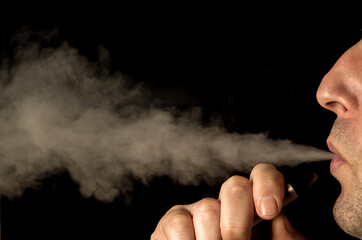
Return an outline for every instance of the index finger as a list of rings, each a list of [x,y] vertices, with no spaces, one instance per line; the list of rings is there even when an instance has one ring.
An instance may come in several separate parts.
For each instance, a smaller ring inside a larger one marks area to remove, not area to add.
[[[253,169],[250,175],[250,180],[252,183],[252,187],[254,203],[256,212],[261,218],[270,220],[276,217],[280,213],[282,206],[284,195],[285,188],[284,183],[284,177],[273,165],[269,164],[257,164]]]
[[[243,177],[239,176],[234,176],[230,178],[222,185],[219,198],[221,203],[220,224],[220,228],[222,239],[226,240],[231,239],[250,239],[251,234],[251,230],[254,212],[254,206],[252,196],[252,191],[251,184],[249,180]]]

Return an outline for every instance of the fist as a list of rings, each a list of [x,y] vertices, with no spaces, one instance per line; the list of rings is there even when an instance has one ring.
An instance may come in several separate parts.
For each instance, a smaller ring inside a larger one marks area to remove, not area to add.
[[[269,164],[258,164],[252,169],[249,179],[239,176],[233,176],[223,183],[219,195],[219,199],[206,198],[192,204],[186,205],[178,205],[171,208],[160,220],[155,230],[151,236],[151,240],[199,240],[203,239],[208,240],[220,240],[251,239],[252,233],[253,220],[256,213],[262,219],[271,220],[271,239],[305,239],[300,233],[293,228],[285,216],[279,212],[281,211],[285,187],[283,175],[273,166]]]

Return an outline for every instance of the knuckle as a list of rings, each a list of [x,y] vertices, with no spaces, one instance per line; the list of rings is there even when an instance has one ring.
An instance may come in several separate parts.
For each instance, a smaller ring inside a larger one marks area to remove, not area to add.
[[[261,163],[257,165],[256,165],[251,172],[250,176],[251,180],[252,181],[257,179],[258,180],[262,180],[263,182],[276,183],[281,183],[284,179],[284,177],[281,172],[280,172],[271,164],[265,163]]]
[[[220,203],[218,200],[210,198],[207,198],[200,200],[197,205],[197,209],[196,211],[198,215],[211,216],[219,215],[220,209]]]
[[[228,225],[230,226],[226,226],[223,228],[223,232],[222,234],[225,239],[240,239],[248,235],[250,231],[241,227],[235,226],[234,226]]]
[[[231,176],[222,186],[222,191],[227,191],[232,194],[237,194],[241,193],[250,192],[251,190],[251,185],[249,180],[243,177],[239,176]]]
[[[257,164],[253,169],[252,172],[265,171],[275,171],[276,169],[274,165],[267,163],[261,163]]]
[[[271,168],[275,169],[274,165],[273,165],[269,163],[259,163],[253,168]]]
[[[183,205],[176,205],[172,207],[168,210],[167,214],[168,213],[171,213],[175,211],[180,211],[185,208],[184,207]]]
[[[181,232],[185,231],[189,228],[191,221],[191,219],[189,213],[185,211],[180,210],[176,210],[178,211],[175,211],[169,215],[166,222],[163,227],[163,232],[172,232],[170,231],[177,232]]]
[[[282,175],[280,173],[280,177],[279,175],[275,175],[269,178],[264,179],[262,183],[263,183],[263,185],[267,188],[271,188],[271,187],[273,188],[279,186],[284,186],[284,179]]]
[[[151,236],[151,240],[167,239],[171,236],[179,235],[182,236],[186,231],[186,233],[190,231],[190,226],[192,229],[192,219],[190,213],[186,210],[184,205],[176,205],[171,208],[166,213],[159,222]]]
[[[154,231],[150,237],[150,240],[155,240],[162,239],[157,236],[157,232],[155,230],[155,233]]]

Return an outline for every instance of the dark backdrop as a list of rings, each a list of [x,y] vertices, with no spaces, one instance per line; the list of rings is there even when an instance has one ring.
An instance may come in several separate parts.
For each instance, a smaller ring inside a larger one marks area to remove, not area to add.
[[[11,58],[13,52],[8,42],[14,31],[23,26],[31,26],[36,29],[49,29],[58,28],[61,36],[91,60],[97,60],[97,45],[101,44],[110,52],[112,59],[111,67],[113,71],[121,71],[150,89],[155,98],[160,98],[165,104],[185,109],[191,106],[201,106],[206,123],[214,115],[222,116],[224,126],[231,132],[267,132],[271,138],[286,138],[298,143],[311,145],[326,150],[325,142],[334,119],[334,115],[323,110],[316,102],[315,95],[319,82],[342,53],[360,39],[360,23],[354,19],[342,23],[333,17],[308,22],[307,12],[297,16],[292,14],[284,16],[248,14],[248,9],[221,9],[216,6],[211,9],[202,7],[181,9],[172,5],[167,11],[162,8],[137,8],[132,11],[126,8],[120,8],[118,13],[103,11],[103,15],[85,14],[80,17],[68,16],[67,12],[54,16],[49,15],[40,19],[30,17],[22,22],[9,20],[1,24],[1,58]],[[22,198],[11,200],[2,195],[1,202],[2,240],[27,238],[36,239],[92,238],[105,239],[148,239],[160,218],[172,205],[190,203],[206,196],[217,196],[220,185],[179,186],[166,177],[157,177],[147,186],[136,181],[131,200],[127,204],[121,196],[108,204],[80,197],[77,184],[72,182],[66,172],[44,179],[40,189],[27,189]],[[339,185],[329,174],[328,161],[313,164],[324,178],[313,190],[311,195],[289,207],[287,211],[294,224],[312,239],[347,239],[332,220],[331,209],[334,198],[338,195]]]

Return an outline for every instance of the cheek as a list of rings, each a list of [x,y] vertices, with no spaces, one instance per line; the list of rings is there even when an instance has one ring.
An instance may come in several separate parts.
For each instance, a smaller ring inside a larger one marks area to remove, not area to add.
[[[360,184],[362,183],[362,116],[358,119],[361,119],[361,122],[359,122],[358,127],[356,131],[357,135],[357,141],[355,155],[353,158],[353,170],[355,176]]]
[[[362,188],[362,165],[361,160],[362,162],[362,157],[357,164],[357,166],[356,177],[358,186]]]
[[[356,123],[356,125],[354,129],[355,131],[355,135],[356,133],[358,138],[359,136],[359,140],[361,140],[362,132],[362,107],[361,105],[358,109],[358,113],[356,114],[355,121],[352,121]],[[362,99],[360,100],[361,102],[362,100]],[[361,95],[362,97],[362,92]]]
[[[352,128],[352,134],[354,134],[355,142],[354,146],[352,145],[350,150],[353,154],[354,155],[352,159],[353,160],[352,164],[354,165],[354,170],[356,170],[361,179],[362,169],[362,124],[362,114],[358,116],[358,118],[359,120],[354,128]]]
[[[341,185],[343,191],[345,195],[349,195],[359,189],[360,193],[360,196],[362,196],[362,169],[361,164],[354,164],[353,166],[349,165],[342,166],[342,167],[343,174],[341,174],[338,179]]]
[[[354,184],[356,180],[352,170],[350,167],[351,166],[342,166],[340,170],[344,172],[338,176],[338,181],[340,182],[344,195],[348,195],[352,192],[353,192],[355,188],[355,184]]]
[[[360,120],[358,126],[356,133],[358,134],[358,149],[359,157],[355,159],[356,171],[357,171],[356,174],[358,178],[360,183],[362,183],[362,114],[359,117]],[[362,110],[358,112],[362,113],[362,111]]]

